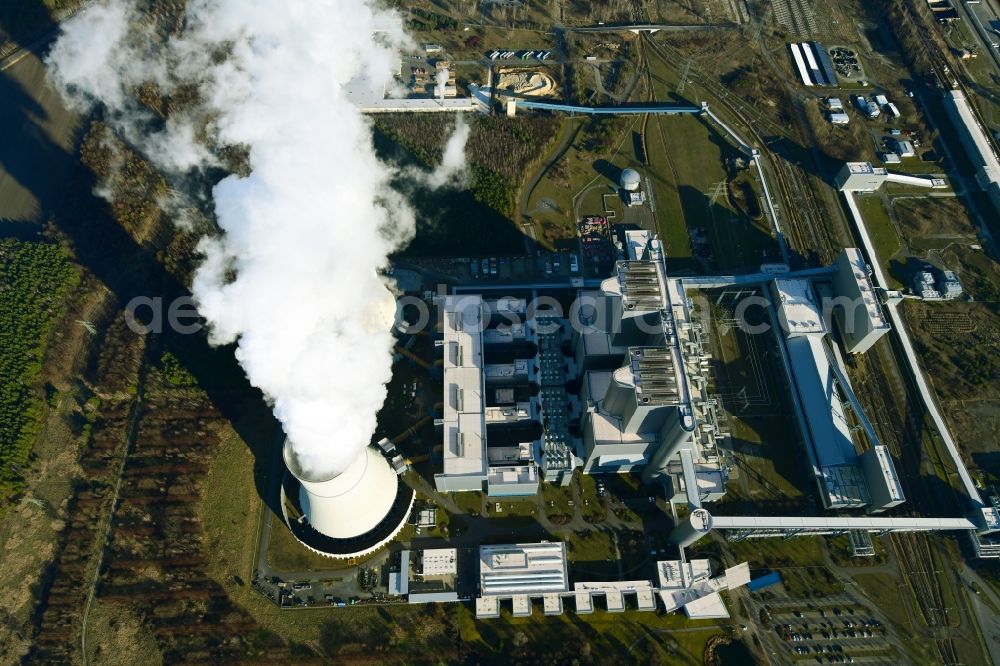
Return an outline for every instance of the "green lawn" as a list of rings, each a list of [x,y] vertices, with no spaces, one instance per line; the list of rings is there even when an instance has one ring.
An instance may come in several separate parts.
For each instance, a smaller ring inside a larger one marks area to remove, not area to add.
[[[934,653],[924,639],[926,628],[921,625],[914,626],[911,622],[907,604],[904,600],[900,585],[892,576],[885,574],[857,574],[852,577],[862,594],[872,601],[877,608],[888,617],[898,631],[909,638],[908,645],[911,657],[925,657],[916,659],[917,662],[930,663],[934,660],[927,658]]]
[[[551,516],[568,516],[574,514],[574,508],[569,504],[572,499],[572,486],[563,487],[550,483],[542,483],[542,489],[546,515]]]
[[[454,492],[449,495],[450,499],[460,508],[463,513],[477,516],[482,513],[484,497],[483,492]]]
[[[568,538],[568,559],[572,562],[595,562],[614,559],[616,554],[610,530],[591,529],[583,532],[575,532]]]
[[[874,245],[878,260],[888,274],[889,262],[899,251],[901,247],[900,239],[897,231],[885,208],[881,199],[878,195],[856,195],[856,200],[865,222],[866,227]],[[894,286],[898,289],[901,285],[890,276],[890,281],[896,282]]]

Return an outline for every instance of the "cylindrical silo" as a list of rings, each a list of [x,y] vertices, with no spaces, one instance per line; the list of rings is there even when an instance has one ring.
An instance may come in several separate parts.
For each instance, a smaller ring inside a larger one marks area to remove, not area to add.
[[[706,535],[711,531],[713,522],[711,514],[705,508],[700,508],[691,512],[688,518],[677,525],[671,533],[670,538],[671,542],[680,547],[686,547],[691,545]]]

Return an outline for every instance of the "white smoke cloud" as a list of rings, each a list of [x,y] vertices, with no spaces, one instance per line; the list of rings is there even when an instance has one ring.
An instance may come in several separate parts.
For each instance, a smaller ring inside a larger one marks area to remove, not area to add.
[[[470,134],[471,128],[462,115],[457,115],[455,126],[445,145],[441,163],[423,180],[429,187],[439,188],[449,184],[462,185],[467,174],[465,154],[465,147]]]
[[[439,99],[443,100],[445,97],[446,88],[449,80],[449,71],[446,67],[438,70],[436,76],[436,92]]]
[[[47,62],[56,85],[78,109],[101,101],[111,124],[163,170],[179,173],[213,163],[194,131],[200,119],[211,118],[210,133],[220,144],[247,145],[252,173],[247,177],[228,176],[213,189],[215,212],[223,234],[201,241],[204,261],[194,277],[193,292],[215,343],[238,342],[237,355],[250,380],[270,398],[304,469],[316,475],[336,473],[346,467],[370,440],[391,374],[391,335],[392,297],[377,272],[413,232],[413,214],[388,185],[392,172],[373,154],[369,122],[348,100],[343,87],[362,73],[377,85],[391,85],[396,52],[408,42],[395,15],[375,9],[363,0],[319,0],[305,4],[272,0],[189,0],[184,32],[156,45],[143,30],[134,28],[137,13],[131,1],[112,0],[68,21]],[[148,128],[151,116],[134,102],[133,88],[154,80],[165,94],[183,82],[197,81],[204,104],[153,132]],[[441,185],[460,170],[468,126],[461,121],[432,180]]]

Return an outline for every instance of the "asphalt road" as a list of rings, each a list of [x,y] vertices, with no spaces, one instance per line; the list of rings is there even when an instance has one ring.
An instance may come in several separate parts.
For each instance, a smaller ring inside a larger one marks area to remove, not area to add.
[[[75,140],[79,122],[76,115],[66,110],[58,93],[49,85],[44,64],[34,52],[24,51],[0,70],[0,221],[35,222],[44,221],[46,213],[53,208],[62,189],[62,181],[69,173],[75,161]]]

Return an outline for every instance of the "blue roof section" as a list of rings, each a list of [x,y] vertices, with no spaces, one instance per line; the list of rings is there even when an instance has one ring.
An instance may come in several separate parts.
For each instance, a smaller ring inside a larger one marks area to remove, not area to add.
[[[826,49],[822,43],[818,42],[813,42],[818,62],[827,80],[829,85],[836,86],[838,81],[836,74]]]
[[[858,455],[851,438],[850,429],[844,414],[843,406],[834,386],[834,376],[825,352],[822,339],[817,336],[799,336],[786,339],[789,360],[801,403],[805,415],[817,462],[820,467],[828,467],[857,464]]]
[[[775,571],[752,580],[746,585],[749,591],[753,592],[770,586],[782,582],[780,573]]]

